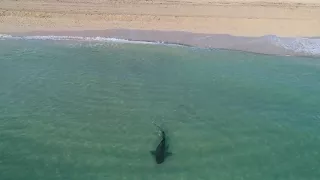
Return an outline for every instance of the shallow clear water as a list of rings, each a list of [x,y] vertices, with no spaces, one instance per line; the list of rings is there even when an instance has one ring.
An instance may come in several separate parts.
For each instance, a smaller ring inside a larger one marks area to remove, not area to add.
[[[153,180],[161,179],[172,180],[188,179],[247,180],[268,180],[272,179],[291,180],[313,180],[320,178],[320,59],[269,56],[238,52],[155,45],[148,45],[60,41],[0,40],[0,180],[33,179],[100,179]],[[149,151],[155,148],[159,139],[153,121],[166,127],[170,140],[170,148],[173,154],[164,164],[156,165]]]

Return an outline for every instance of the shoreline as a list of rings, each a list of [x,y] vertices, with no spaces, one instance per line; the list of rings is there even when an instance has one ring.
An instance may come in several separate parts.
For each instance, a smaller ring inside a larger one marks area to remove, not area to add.
[[[28,37],[35,39],[71,39],[67,36],[77,36],[73,40],[89,40],[126,42],[135,41],[174,44],[205,48],[235,50],[262,54],[318,57],[320,53],[320,1],[316,0],[189,0],[82,0],[73,1],[66,0],[3,0],[0,9],[0,34],[28,36],[47,36],[45,37]],[[58,37],[49,37],[53,35]]]
[[[0,39],[20,38],[21,39],[49,39],[53,40],[102,41],[110,41],[131,43],[140,42],[159,44],[171,44],[195,47],[201,48],[214,49],[233,50],[253,53],[270,55],[287,56],[318,57],[320,57],[320,38],[314,37],[302,38],[304,37],[279,37],[275,35],[269,35],[258,37],[252,37],[236,36],[225,34],[216,34],[196,33],[180,31],[169,31],[120,29],[111,29],[107,30],[92,30],[70,31],[36,31],[24,32],[6,33],[7,37],[0,33]]]

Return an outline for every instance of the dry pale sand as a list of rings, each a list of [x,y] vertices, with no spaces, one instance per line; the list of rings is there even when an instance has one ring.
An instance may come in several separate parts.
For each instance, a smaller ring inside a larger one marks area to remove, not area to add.
[[[227,34],[243,36],[259,36],[269,34],[275,34],[281,36],[320,36],[320,0],[314,0],[216,0],[108,0],[0,0],[0,32],[4,33],[13,32],[42,31],[45,30],[55,31],[78,30],[99,30],[119,28],[128,29],[156,30],[171,31],[185,31],[201,33],[220,34]]]

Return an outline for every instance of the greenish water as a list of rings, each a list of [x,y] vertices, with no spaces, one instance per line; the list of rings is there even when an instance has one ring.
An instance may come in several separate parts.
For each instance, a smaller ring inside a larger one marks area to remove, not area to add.
[[[0,45],[0,180],[16,180],[20,179],[35,180],[68,179],[85,180],[105,179],[112,180],[193,180],[198,179],[215,180],[319,180],[320,173],[320,59],[266,56],[246,53],[215,50],[211,51],[180,47],[128,44],[105,44],[66,42],[11,40],[1,40]],[[169,134],[171,151],[175,154],[163,164],[157,166],[148,151],[154,149],[158,140],[156,127],[152,123],[164,124]]]

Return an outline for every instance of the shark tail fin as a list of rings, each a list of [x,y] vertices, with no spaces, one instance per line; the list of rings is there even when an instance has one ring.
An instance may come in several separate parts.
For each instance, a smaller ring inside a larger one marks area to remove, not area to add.
[[[160,131],[163,131],[163,129],[164,128],[160,127],[160,125],[159,125],[154,122],[152,123],[158,128],[159,128]]]
[[[166,135],[164,134],[166,134],[163,127],[162,127],[154,122],[153,123],[160,131],[160,136],[164,138],[166,138]]]

